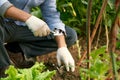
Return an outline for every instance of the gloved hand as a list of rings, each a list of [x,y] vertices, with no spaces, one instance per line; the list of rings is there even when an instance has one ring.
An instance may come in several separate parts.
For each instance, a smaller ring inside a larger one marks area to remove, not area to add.
[[[27,19],[25,23],[26,23],[29,29],[33,32],[34,36],[42,36],[40,37],[45,36],[46,36],[50,34],[50,30],[47,24],[42,20],[34,16],[31,16],[31,17]]]
[[[74,60],[71,55],[68,49],[66,48],[68,47],[60,47],[62,48],[58,48],[57,53],[57,60],[59,67],[63,61],[63,63],[64,63],[67,71],[69,71],[70,67],[72,72],[75,70],[75,64]],[[61,61],[62,61],[62,62],[61,63]]]

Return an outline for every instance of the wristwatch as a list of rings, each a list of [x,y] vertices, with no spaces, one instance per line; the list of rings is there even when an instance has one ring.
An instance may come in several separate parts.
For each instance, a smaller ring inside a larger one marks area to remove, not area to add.
[[[53,33],[54,36],[57,36],[64,35],[64,31],[60,30],[62,29],[56,29],[56,28],[52,31],[50,32]]]

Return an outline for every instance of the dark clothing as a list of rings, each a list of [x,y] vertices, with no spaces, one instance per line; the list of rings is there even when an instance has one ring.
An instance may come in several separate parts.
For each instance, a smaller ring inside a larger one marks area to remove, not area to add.
[[[35,37],[31,31],[29,30],[27,26],[19,26],[17,25],[13,22],[12,21],[10,22],[3,21],[2,17],[1,19],[0,17],[0,67],[6,66],[10,65],[10,61],[5,47],[4,43],[12,44],[13,43],[20,46],[21,50],[24,54],[25,55],[28,57],[33,57],[41,55],[54,51],[56,51],[58,47],[56,41],[55,42],[54,37],[52,33],[50,35],[43,37]],[[65,27],[67,36],[66,37],[66,42],[68,47],[75,43],[75,42],[77,39],[77,35],[75,31],[69,27],[65,26],[67,27]],[[17,48],[16,46],[15,50]],[[9,48],[10,50],[10,47]],[[18,50],[19,52],[19,49]]]

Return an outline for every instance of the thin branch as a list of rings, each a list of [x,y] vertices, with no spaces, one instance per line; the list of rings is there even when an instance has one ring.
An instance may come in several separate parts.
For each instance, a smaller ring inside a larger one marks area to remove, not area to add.
[[[99,32],[98,33],[96,44],[95,49],[97,49],[99,40],[100,38],[101,29],[102,27],[100,22]],[[102,22],[102,21],[101,20],[101,22]]]
[[[99,25],[102,18],[103,13],[106,8],[108,1],[109,0],[103,0],[104,2],[103,3],[99,14],[94,28],[92,32],[91,39],[91,45],[92,43],[92,42],[96,33],[97,29],[98,29],[98,25]]]

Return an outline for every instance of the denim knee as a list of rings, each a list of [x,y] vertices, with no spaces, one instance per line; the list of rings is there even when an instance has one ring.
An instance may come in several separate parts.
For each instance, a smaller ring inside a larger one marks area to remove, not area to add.
[[[3,31],[2,28],[0,28],[0,42],[3,42],[4,37],[3,37],[4,35],[3,35]],[[1,26],[0,26],[1,27]]]
[[[67,29],[66,28],[67,37],[66,38],[66,42],[68,47],[74,44],[75,44],[75,43],[77,40],[78,39],[77,34],[75,30],[71,28]]]

